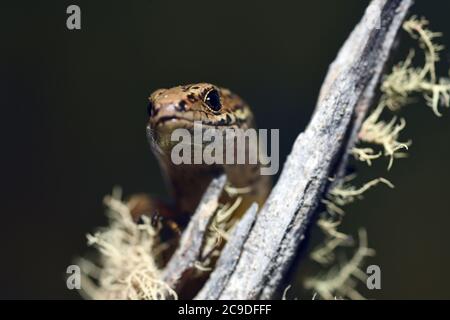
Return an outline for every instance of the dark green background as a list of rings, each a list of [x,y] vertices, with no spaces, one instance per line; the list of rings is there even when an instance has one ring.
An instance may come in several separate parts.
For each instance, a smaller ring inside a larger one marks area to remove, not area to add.
[[[0,8],[1,56],[0,63],[2,188],[0,242],[0,298],[78,298],[77,293],[66,290],[64,278],[65,270],[75,257],[86,251],[85,234],[104,224],[102,198],[116,183],[122,186],[127,194],[144,191],[166,195],[157,164],[150,151],[145,138],[146,98],[154,89],[186,83],[205,81],[228,87],[246,99],[253,108],[260,128],[280,128],[281,142],[281,162],[285,159],[296,136],[307,124],[326,70],[339,48],[361,16],[368,1],[204,1],[59,1],[2,3]],[[446,110],[442,119],[437,119],[427,107],[417,103],[403,111],[409,127],[401,137],[414,139],[409,159],[397,161],[390,173],[385,172],[387,162],[383,160],[371,170],[361,165],[361,182],[382,175],[390,179],[396,186],[394,191],[382,186],[368,193],[365,200],[349,207],[344,229],[355,233],[359,226],[367,227],[369,234],[369,243],[379,254],[369,262],[380,265],[382,272],[382,291],[362,292],[372,298],[450,298],[449,202],[450,114]],[[433,28],[447,33],[441,43],[450,44],[450,1],[418,1],[412,11],[431,19]],[[65,28],[66,8],[71,2],[80,5],[82,12],[82,31],[70,31]],[[443,54],[441,74],[448,75],[449,50]],[[310,293],[302,293],[297,285],[288,293],[292,297],[311,297]],[[312,271],[306,265],[299,274]]]

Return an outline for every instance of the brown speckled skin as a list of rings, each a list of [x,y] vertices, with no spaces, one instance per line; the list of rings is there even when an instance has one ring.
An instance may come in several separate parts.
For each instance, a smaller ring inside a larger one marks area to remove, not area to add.
[[[243,201],[236,215],[242,214],[254,200],[260,205],[265,201],[271,186],[270,177],[259,175],[259,165],[222,165],[190,164],[174,165],[170,158],[171,149],[174,145],[170,140],[171,133],[178,128],[193,130],[194,121],[201,121],[204,127],[212,127],[221,129],[234,128],[248,129],[254,127],[254,119],[249,107],[242,99],[228,90],[206,83],[198,83],[189,85],[179,86],[168,89],[160,89],[151,94],[149,98],[149,118],[147,128],[147,136],[153,152],[157,158],[173,196],[174,204],[170,210],[166,208],[154,208],[164,215],[174,218],[191,215],[196,208],[206,188],[214,177],[224,172],[227,174],[228,181],[235,187],[251,187],[251,191],[243,196]],[[213,110],[205,101],[206,95],[214,89],[219,93],[221,106],[220,110]]]

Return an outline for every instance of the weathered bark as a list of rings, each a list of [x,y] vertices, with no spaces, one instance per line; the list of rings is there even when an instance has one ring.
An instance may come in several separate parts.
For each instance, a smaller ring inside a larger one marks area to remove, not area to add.
[[[188,226],[181,237],[180,244],[165,268],[163,275],[163,280],[172,288],[177,291],[183,285],[183,281],[188,279],[190,274],[195,267],[195,263],[200,257],[205,235],[219,203],[219,198],[225,185],[226,179],[225,175],[213,180],[203,196],[199,205]]]
[[[206,300],[219,299],[222,292],[238,262],[244,244],[255,221],[258,208],[257,204],[253,204],[247,211],[238,225],[231,235],[229,240],[223,249],[214,271],[211,275],[208,281],[195,298],[199,300]]]
[[[248,216],[241,220],[218,261],[215,269],[197,298],[208,299],[262,299],[273,298],[305,235],[305,231],[311,226],[312,217],[329,185],[329,177],[334,176],[342,177],[345,171],[348,151],[355,143],[359,129],[374,95],[382,71],[392,48],[397,33],[413,0],[373,0],[361,21],[346,41],[334,63],[330,67],[328,74],[324,82],[314,115],[305,131],[299,135],[285,164],[282,172],[267,201],[258,214],[254,223],[254,211],[250,210]],[[173,258],[178,260],[185,255],[180,253]]]

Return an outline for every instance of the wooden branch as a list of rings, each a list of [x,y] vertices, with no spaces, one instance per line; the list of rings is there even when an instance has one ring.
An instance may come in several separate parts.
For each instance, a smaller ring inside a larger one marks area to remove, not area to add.
[[[219,298],[232,273],[236,266],[241,254],[243,246],[256,219],[256,215],[258,210],[258,206],[255,202],[247,211],[240,222],[230,236],[230,239],[223,249],[220,257],[213,272],[211,274],[209,280],[195,298],[198,300],[210,300]]]
[[[356,106],[351,125],[348,131],[350,134],[340,162],[339,167],[335,170],[333,186],[339,183],[345,175],[351,150],[358,140],[357,136],[366,117],[368,110],[373,103],[376,95],[376,90],[386,63],[394,45],[394,40],[399,29],[409,8],[412,4],[412,1],[405,1],[397,14],[397,18],[392,21],[391,27],[387,28],[385,37],[388,40],[381,43],[382,48],[379,51],[379,63],[375,64],[372,78],[365,91],[359,100]],[[331,84],[341,70],[343,69],[344,65],[349,63],[349,59],[359,41],[357,39],[367,36],[367,32],[363,32],[367,23],[371,23],[370,18],[365,15],[362,20],[355,28],[342,47],[335,61],[330,65],[328,74],[325,79],[320,92],[317,106],[321,105],[321,100],[325,97]],[[374,7],[380,9],[368,9],[368,11],[374,13],[382,11],[379,5]],[[380,19],[380,27],[384,27]],[[375,1],[370,5],[374,6]]]
[[[195,266],[195,262],[199,260],[203,244],[205,234],[216,210],[218,206],[220,196],[225,185],[226,179],[226,175],[213,180],[203,196],[199,205],[196,211],[192,217],[188,226],[181,237],[180,244],[165,268],[163,274],[163,280],[173,289],[178,291],[189,276]]]
[[[229,270],[226,266],[228,258],[221,258],[218,262],[215,274],[211,277],[198,297],[223,299],[244,299],[273,298],[300,244],[304,238],[306,229],[310,226],[311,218],[324,194],[328,183],[328,178],[346,166],[346,158],[341,157],[355,141],[361,122],[365,117],[381,73],[393,45],[394,39],[408,9],[412,5],[412,0],[373,0],[360,23],[355,29],[341,50],[336,60],[331,67],[324,83],[315,113],[305,132],[299,135],[285,164],[279,180],[257,218],[247,238],[247,228],[242,227],[249,221],[243,219],[238,226],[233,238],[246,239],[236,265]],[[212,293],[211,297],[206,296],[206,292]],[[239,234],[238,229],[244,233]]]
[[[395,37],[413,0],[373,0],[361,21],[348,38],[332,65],[323,84],[314,115],[305,132],[299,135],[285,164],[279,180],[259,214],[256,217],[257,206],[251,207],[236,227],[224,249],[209,279],[196,297],[198,299],[240,299],[273,298],[298,248],[305,236],[305,232],[310,225],[314,213],[329,186],[329,176],[336,176],[338,180],[344,176],[348,158],[348,152],[355,144],[359,130],[375,95],[375,90],[393,45]],[[197,210],[182,237],[179,247],[164,270],[164,280],[175,290],[179,289],[188,277],[200,255],[205,233],[217,206],[219,197],[225,182],[225,176],[213,181],[205,194]]]

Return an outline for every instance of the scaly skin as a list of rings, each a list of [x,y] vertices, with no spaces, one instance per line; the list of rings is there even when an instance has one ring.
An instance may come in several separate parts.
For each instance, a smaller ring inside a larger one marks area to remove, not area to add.
[[[158,210],[161,215],[171,218],[189,217],[195,210],[205,190],[213,178],[222,173],[226,173],[229,184],[238,188],[250,188],[249,192],[242,195],[243,200],[235,215],[240,216],[253,201],[262,205],[267,197],[271,186],[270,177],[260,175],[259,165],[243,164],[214,165],[200,164],[186,164],[176,165],[172,163],[170,156],[173,145],[170,138],[173,131],[179,128],[185,128],[193,133],[194,121],[201,121],[203,128],[221,129],[238,128],[243,129],[254,128],[254,117],[248,105],[240,98],[228,90],[206,83],[200,83],[165,89],[159,89],[149,96],[147,135],[152,150],[157,158],[173,196],[174,202],[173,206],[168,206],[155,199],[139,197],[131,198],[134,216]]]

